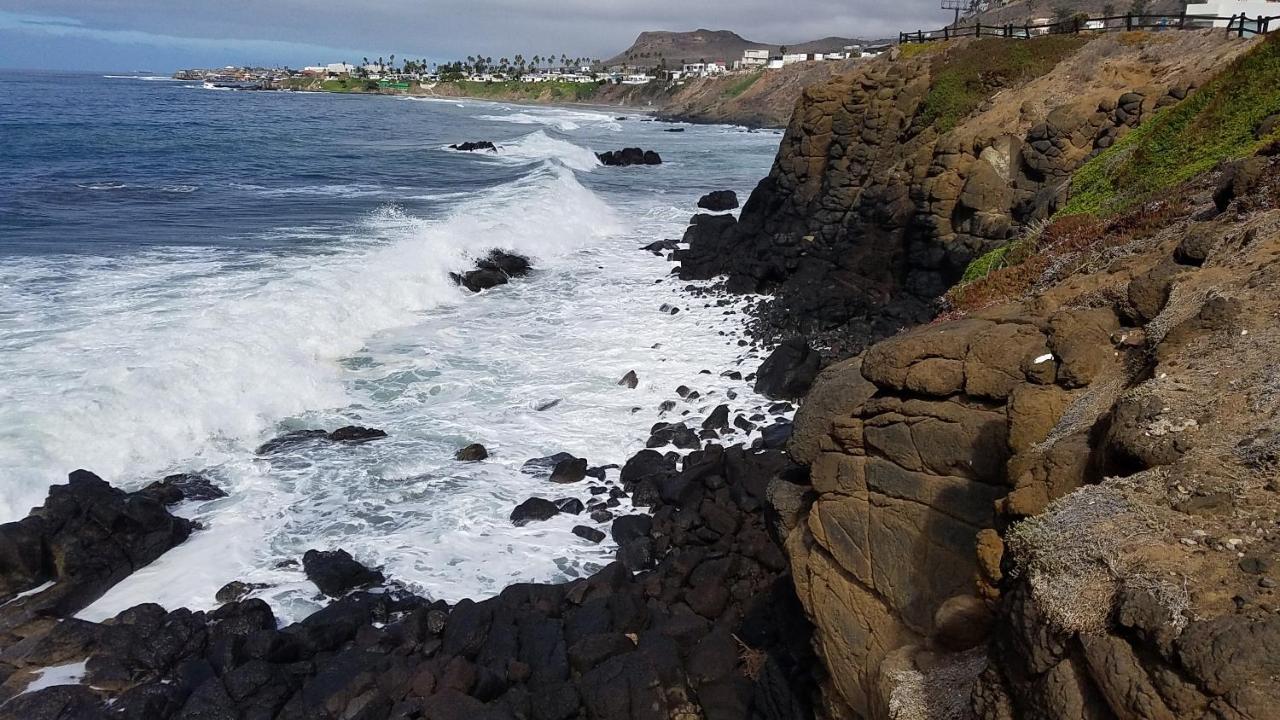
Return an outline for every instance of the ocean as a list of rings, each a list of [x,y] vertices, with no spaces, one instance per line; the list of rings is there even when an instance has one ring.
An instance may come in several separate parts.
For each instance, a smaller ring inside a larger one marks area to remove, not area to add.
[[[140,602],[209,610],[217,589],[233,579],[253,583],[284,621],[301,618],[323,604],[295,562],[308,549],[344,549],[426,598],[488,597],[513,582],[560,581],[588,574],[613,558],[609,541],[595,546],[570,532],[588,518],[568,514],[518,528],[507,519],[513,507],[530,496],[588,498],[586,482],[562,487],[520,471],[525,460],[565,450],[596,464],[621,463],[642,446],[658,420],[699,420],[721,401],[750,414],[765,403],[744,381],[721,376],[726,369],[754,372],[760,357],[739,343],[741,304],[723,306],[683,294],[666,261],[638,248],[655,240],[680,237],[701,193],[733,189],[743,198],[771,166],[779,135],[724,126],[682,126],[646,121],[632,110],[518,106],[477,101],[215,90],[153,77],[19,73],[0,77],[0,522],[21,518],[73,469],[86,468],[124,489],[137,489],[169,473],[201,472],[229,493],[227,498],[177,508],[204,527],[189,540],[117,585],[80,616],[97,621]],[[529,255],[534,274],[478,295],[460,289],[448,278],[494,247]],[[388,438],[359,446],[311,445],[265,458],[255,447],[284,431],[353,424],[381,428]],[[665,161],[657,167],[601,168],[593,153],[627,146],[657,150]],[[492,457],[483,463],[458,463],[453,452],[474,441],[486,445]],[[452,152],[447,144],[490,139],[502,147],[497,154]],[[634,390],[616,384],[631,369],[641,378]],[[681,384],[701,393],[693,402],[676,396]]]

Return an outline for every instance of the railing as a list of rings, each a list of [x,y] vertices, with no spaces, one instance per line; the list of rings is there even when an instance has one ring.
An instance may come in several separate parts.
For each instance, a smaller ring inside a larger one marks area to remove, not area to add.
[[[932,31],[900,32],[899,43],[924,42],[972,37],[995,37],[1027,39],[1044,35],[1146,30],[1200,30],[1213,28],[1220,22],[1226,22],[1225,31],[1228,36],[1244,37],[1268,33],[1272,21],[1280,20],[1280,16],[1250,18],[1244,13],[1227,17],[1183,13],[1176,15],[1137,15],[1109,16],[1096,18],[1080,16],[1052,23],[990,25],[979,22],[972,25],[944,28]]]

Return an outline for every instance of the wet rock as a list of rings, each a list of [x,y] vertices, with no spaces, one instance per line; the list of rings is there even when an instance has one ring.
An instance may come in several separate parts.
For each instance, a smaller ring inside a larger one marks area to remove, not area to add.
[[[650,515],[638,514],[616,517],[613,522],[611,530],[614,541],[621,546],[636,539],[648,537],[653,527],[653,519]]]
[[[793,428],[791,422],[780,421],[772,425],[766,426],[762,429],[762,434],[763,446],[770,449],[781,449],[786,446],[792,435]]]
[[[551,482],[566,484],[578,482],[586,478],[587,464],[586,458],[571,458],[560,461],[556,464],[549,478]]]
[[[595,528],[580,525],[573,527],[572,532],[576,535],[594,544],[598,544],[605,539],[606,535],[605,533]]]
[[[701,197],[697,203],[698,207],[715,212],[731,210],[738,207],[739,203],[735,192],[730,190],[717,190],[709,193]]]
[[[528,460],[521,466],[521,471],[527,474],[538,476],[545,476],[549,477],[557,465],[567,461],[576,460],[575,456],[565,452],[561,452],[548,456]]]
[[[605,166],[658,165],[663,161],[656,152],[633,147],[620,150],[597,153],[598,160]]]
[[[510,515],[510,520],[515,526],[519,527],[535,521],[544,521],[560,513],[560,508],[552,501],[535,497],[527,500],[517,506]]]
[[[218,590],[215,595],[215,599],[218,603],[223,604],[238,602],[246,598],[256,590],[268,587],[267,585],[258,583],[249,583],[241,581],[233,581],[228,583]]]
[[[369,569],[357,561],[347,551],[339,549],[331,551],[308,550],[303,556],[302,562],[305,574],[324,594],[333,597],[340,597],[354,589],[381,584],[385,579],[380,571]]]
[[[481,444],[475,443],[460,449],[455,453],[455,459],[464,462],[477,462],[487,459],[489,455],[487,449]]]
[[[526,276],[532,269],[529,259],[523,256],[495,249],[486,256],[475,263],[477,269],[463,273],[451,273],[450,276],[456,284],[462,285],[473,292],[478,292],[508,283],[511,278]]]
[[[499,150],[492,141],[469,141],[456,144],[451,144],[449,148],[455,150],[467,152],[482,151],[487,151],[495,153]]]
[[[387,433],[379,429],[356,426],[345,426],[331,432],[327,436],[330,441],[351,444],[359,444],[386,437]]]
[[[703,422],[702,427],[707,430],[723,430],[729,428],[729,407],[725,403],[717,406],[707,418]]]
[[[777,347],[759,368],[754,388],[756,392],[774,399],[795,399],[803,396],[815,380],[820,369],[821,357],[819,353],[810,348],[805,339],[797,337],[787,341]]]
[[[618,385],[627,387],[634,390],[638,385],[638,374],[633,370],[628,372],[618,381]]]
[[[563,400],[559,398],[541,401],[535,404],[534,409],[535,411],[540,412],[551,409],[559,405]]]
[[[141,492],[152,497],[166,506],[171,506],[183,501],[206,501],[226,497],[227,493],[215,485],[206,477],[196,472],[170,475],[145,487]]]
[[[585,505],[579,500],[575,498],[562,498],[553,501],[558,510],[562,513],[578,515],[585,511]]]
[[[660,257],[664,253],[673,251],[679,248],[679,243],[675,240],[666,239],[650,243],[640,249],[648,251]]]
[[[701,446],[701,442],[696,433],[682,423],[658,423],[652,429],[651,435],[645,446],[651,448],[661,447],[667,445],[673,445],[682,449],[695,449]]]

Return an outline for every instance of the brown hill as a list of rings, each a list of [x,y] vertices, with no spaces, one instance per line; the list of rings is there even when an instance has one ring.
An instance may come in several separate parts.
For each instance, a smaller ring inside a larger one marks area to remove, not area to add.
[[[745,49],[768,49],[775,52],[785,45],[757,42],[745,39],[732,31],[699,29],[691,32],[643,31],[628,49],[604,62],[606,66],[625,65],[641,67],[656,67],[664,60],[667,66],[674,66],[687,62],[718,61],[731,63],[741,57]],[[784,46],[797,52],[833,52],[851,44],[860,44],[866,41],[835,36],[793,45]]]

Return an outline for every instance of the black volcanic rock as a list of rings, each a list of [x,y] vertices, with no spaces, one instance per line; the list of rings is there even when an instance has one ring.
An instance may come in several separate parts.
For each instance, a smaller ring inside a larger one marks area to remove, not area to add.
[[[330,432],[319,430],[301,430],[289,432],[272,439],[257,448],[255,452],[259,455],[269,455],[317,441],[324,440],[346,444],[359,444],[386,437],[386,433],[379,429],[356,426],[346,426]]]
[[[598,544],[605,539],[606,534],[596,528],[580,525],[573,527],[572,533],[594,544]]]
[[[754,389],[759,393],[773,399],[798,399],[804,395],[817,377],[821,363],[821,355],[810,347],[804,338],[795,337],[778,346],[762,364],[757,373]]]
[[[490,141],[468,141],[462,143],[449,145],[450,149],[467,152],[484,150],[496,153],[498,148]]]
[[[572,454],[565,452],[560,452],[552,455],[527,460],[521,467],[521,472],[532,475],[539,476],[549,476],[560,463],[577,459]]]
[[[572,458],[557,462],[549,478],[551,482],[566,484],[579,482],[586,477],[588,463],[585,458]]]
[[[477,269],[463,273],[451,273],[450,276],[454,282],[465,287],[473,292],[478,292],[508,283],[510,278],[526,276],[532,268],[529,259],[523,256],[495,249],[486,256],[476,262]]]
[[[709,193],[701,197],[697,203],[697,207],[716,212],[731,210],[740,206],[735,192],[730,190],[717,190]]]
[[[654,242],[640,248],[650,252],[655,255],[660,256],[665,252],[673,251],[679,248],[679,241],[667,239]]]
[[[51,486],[46,501],[22,520],[0,524],[0,606],[17,594],[53,581],[54,586],[29,601],[69,615],[88,605],[111,586],[188,538],[194,527],[191,521],[171,515],[156,495],[143,491],[130,494],[115,488],[89,471],[77,470],[69,474],[67,484]]]
[[[302,560],[305,575],[326,595],[332,597],[341,597],[353,589],[381,584],[385,579],[380,571],[369,569],[357,561],[345,550],[321,551],[312,549],[304,553]]]
[[[535,497],[527,500],[518,505],[512,512],[510,516],[511,522],[518,527],[534,521],[544,521],[560,513],[560,507],[552,501]]]
[[[620,150],[597,153],[597,157],[603,165],[615,167],[637,165],[658,165],[662,163],[661,157],[655,152],[651,150],[647,151],[640,148],[633,147]]]
[[[468,462],[476,462],[484,460],[488,458],[488,451],[482,444],[474,443],[458,450],[455,454],[455,459],[459,461]]]
[[[215,485],[206,477],[197,473],[181,473],[167,476],[161,480],[150,484],[140,492],[152,497],[166,506],[170,506],[185,501],[206,501],[226,497],[227,493]]]

